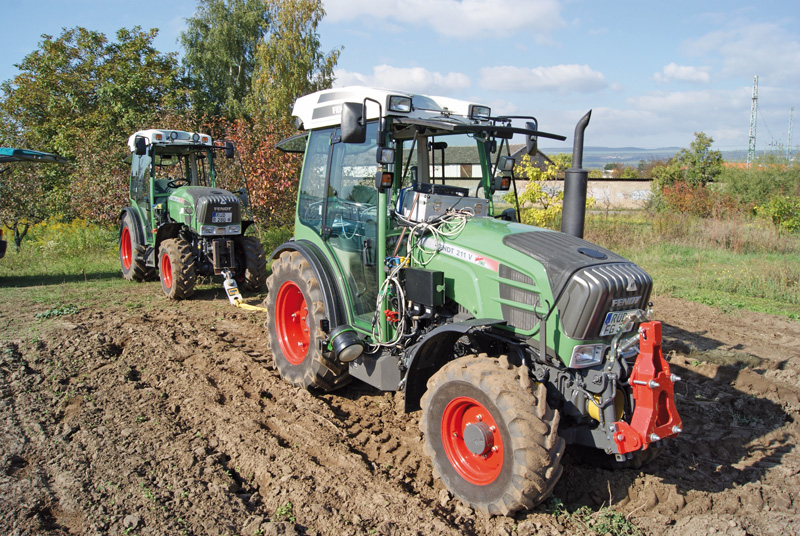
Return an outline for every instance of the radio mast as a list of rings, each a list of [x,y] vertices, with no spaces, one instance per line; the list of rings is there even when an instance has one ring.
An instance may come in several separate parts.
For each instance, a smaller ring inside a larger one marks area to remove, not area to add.
[[[750,121],[749,140],[747,158],[747,167],[749,170],[751,163],[755,160],[756,146],[756,137],[757,115],[758,83],[758,76],[756,75],[753,82],[752,100],[751,109]]]

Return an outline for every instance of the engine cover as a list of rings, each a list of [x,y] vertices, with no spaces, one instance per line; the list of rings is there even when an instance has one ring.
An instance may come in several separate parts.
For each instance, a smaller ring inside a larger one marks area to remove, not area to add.
[[[239,198],[235,195],[222,189],[216,188],[197,187],[187,189],[187,194],[192,197],[195,207],[198,225],[205,224],[221,225],[230,224],[237,224],[241,223],[241,208]]]
[[[538,260],[546,269],[552,292],[556,300],[564,334],[575,340],[599,339],[607,335],[601,333],[607,314],[614,311],[625,311],[644,308],[652,290],[652,278],[642,269],[628,260],[606,249],[579,238],[561,233],[548,231],[535,231],[504,236],[503,243]],[[523,313],[517,310],[514,318],[504,318],[512,325],[529,329],[539,320],[532,318],[517,318],[521,314],[533,317],[533,313]],[[521,291],[514,291],[507,299],[522,301]],[[519,277],[504,276],[519,281]]]

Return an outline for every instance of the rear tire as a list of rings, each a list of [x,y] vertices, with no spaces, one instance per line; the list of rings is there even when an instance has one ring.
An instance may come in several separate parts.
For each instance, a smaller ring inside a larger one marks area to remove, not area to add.
[[[267,281],[268,293],[265,303],[267,312],[266,326],[268,330],[271,348],[276,366],[281,376],[291,384],[308,389],[313,388],[330,391],[342,386],[350,380],[348,365],[334,360],[323,354],[320,343],[325,337],[320,328],[320,322],[326,315],[319,283],[306,259],[297,251],[284,253],[272,263],[272,273]]]
[[[459,358],[445,365],[431,377],[421,403],[423,412],[420,427],[424,435],[424,451],[432,460],[434,473],[455,496],[474,509],[490,515],[507,515],[519,509],[530,509],[549,495],[562,474],[561,459],[566,444],[558,435],[559,413],[548,407],[545,385],[532,383],[526,367],[516,367],[510,364],[507,357],[490,358],[484,354]]]
[[[120,228],[119,255],[122,274],[125,280],[141,282],[153,279],[154,275],[154,268],[146,266],[144,256],[145,250],[145,246],[137,241],[137,231],[134,217],[130,214],[126,212],[121,219]]]
[[[193,294],[196,281],[196,260],[187,241],[181,238],[163,240],[159,249],[159,264],[161,287],[167,297],[176,300],[188,298]]]
[[[235,245],[236,249],[236,258],[237,268],[235,278],[238,286],[246,290],[257,291],[262,291],[266,283],[267,275],[267,265],[266,256],[261,243],[256,237],[244,236],[239,239]]]

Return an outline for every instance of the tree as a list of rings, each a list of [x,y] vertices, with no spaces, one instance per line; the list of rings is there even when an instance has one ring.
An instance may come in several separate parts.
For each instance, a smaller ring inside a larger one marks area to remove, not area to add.
[[[77,27],[64,30],[57,39],[44,34],[38,49],[26,56],[18,66],[20,74],[3,84],[0,111],[4,124],[3,137],[13,139],[23,147],[57,153],[73,160],[74,166],[46,170],[47,183],[44,197],[31,188],[19,192],[31,207],[41,205],[52,215],[68,218],[77,213],[94,220],[112,220],[125,200],[126,174],[119,165],[119,157],[129,135],[170,109],[186,105],[184,95],[179,85],[176,54],[161,54],[151,45],[159,30],[142,31],[140,27],[118,30],[116,42],[109,42],[104,34]]]
[[[256,70],[253,80],[253,89],[247,106],[253,116],[273,119],[290,117],[292,105],[297,97],[319,90],[331,87],[334,78],[333,74],[341,49],[335,49],[326,55],[321,51],[317,27],[325,13],[321,0],[270,0],[270,16],[273,25],[269,39],[258,46],[256,53]]]
[[[525,188],[518,196],[519,203],[521,207],[528,205],[521,213],[521,222],[542,227],[555,225],[560,217],[563,206],[563,190],[548,187],[542,182],[557,179],[571,164],[571,154],[562,153],[551,157],[551,163],[544,170],[533,164],[529,155],[523,155],[522,159],[515,172],[529,181]],[[513,201],[513,195],[506,200]]]
[[[12,232],[17,253],[30,227],[47,219],[50,211],[50,205],[48,201],[48,185],[53,182],[54,168],[59,166],[40,165],[20,162],[10,167],[0,177],[0,221],[4,227]]]
[[[194,16],[187,19],[187,30],[181,34],[181,42],[185,50],[183,62],[184,72],[192,88],[192,102],[196,112],[235,118],[242,116],[244,112],[243,104],[252,89],[252,76],[256,66],[256,49],[269,32],[271,15],[266,0],[199,0],[199,7]]]
[[[712,181],[722,173],[723,167],[723,159],[720,151],[710,149],[713,139],[702,132],[694,132],[695,139],[690,144],[690,149],[681,149],[676,156],[678,161],[685,170],[684,177],[686,182],[690,185],[694,186],[699,185],[703,186]]]

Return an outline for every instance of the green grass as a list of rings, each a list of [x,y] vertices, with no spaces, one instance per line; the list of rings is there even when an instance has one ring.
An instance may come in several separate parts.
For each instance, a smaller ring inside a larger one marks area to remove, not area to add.
[[[593,214],[586,219],[586,239],[618,252],[640,265],[651,274],[655,283],[654,296],[672,296],[712,306],[728,312],[744,309],[800,320],[800,235],[782,232],[770,226],[747,220],[702,219],[672,214],[650,215],[646,211],[618,214]],[[115,292],[132,285],[120,276],[116,228],[102,228],[77,221],[70,224],[48,222],[32,228],[19,254],[12,245],[0,264],[0,299],[46,305],[44,309],[56,311],[66,306],[89,307],[108,303],[146,309],[158,306],[150,292],[136,293]],[[257,231],[268,253],[291,236],[291,227]],[[215,280],[199,281],[198,290],[220,286]]]
[[[655,295],[668,295],[716,307],[726,312],[742,309],[778,315],[800,321],[800,237],[746,221],[703,220],[675,215],[648,217],[646,213],[591,217],[586,224],[586,238],[615,251],[642,266],[654,279]]]

